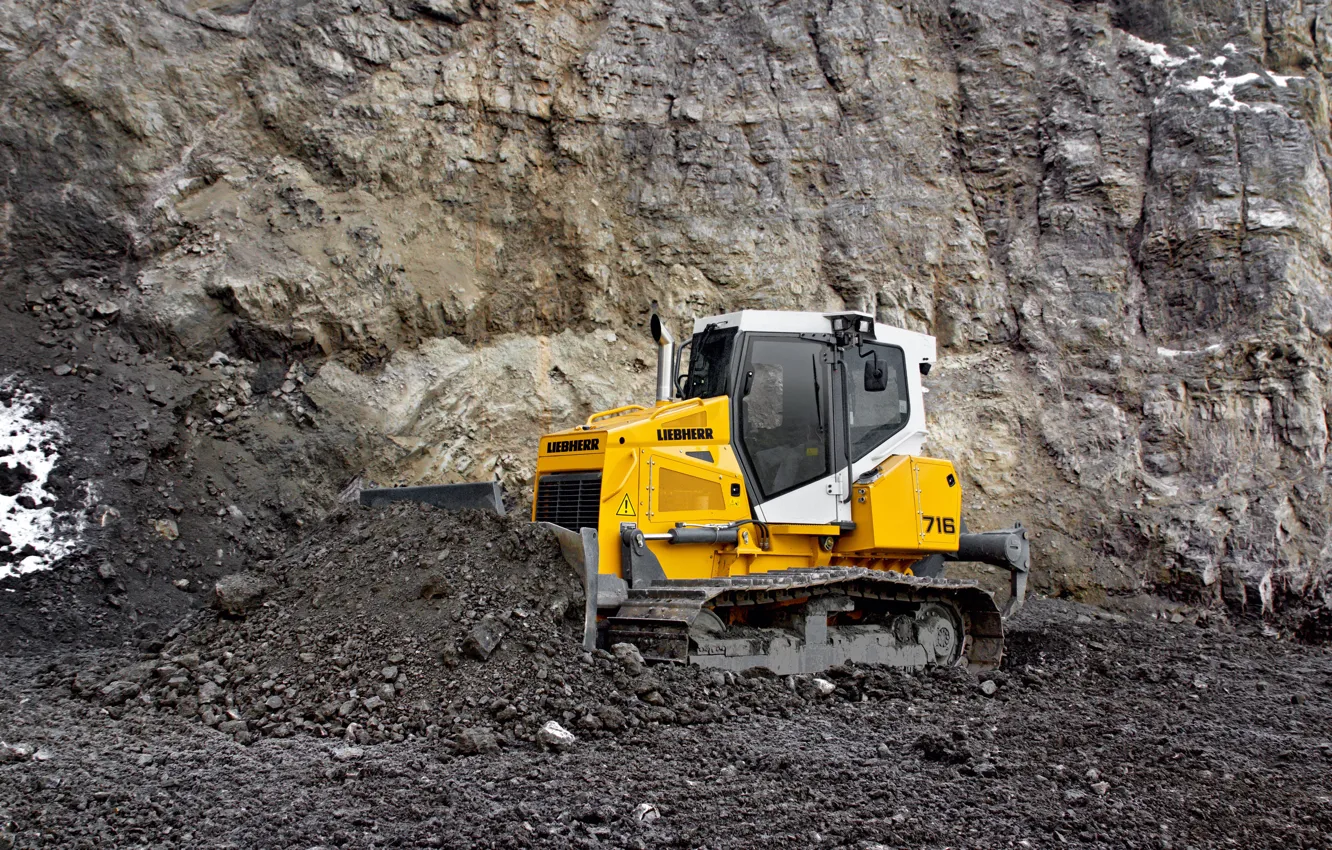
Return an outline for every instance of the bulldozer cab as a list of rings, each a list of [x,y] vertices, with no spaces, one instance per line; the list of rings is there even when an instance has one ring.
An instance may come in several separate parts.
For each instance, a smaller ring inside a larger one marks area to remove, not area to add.
[[[918,453],[925,437],[922,377],[936,358],[933,337],[881,325],[865,314],[743,311],[696,321],[693,337],[681,349],[681,360],[688,363],[675,385],[683,398],[730,398],[732,444],[743,467],[755,516],[766,522],[849,524],[851,482],[874,469],[890,455]]]

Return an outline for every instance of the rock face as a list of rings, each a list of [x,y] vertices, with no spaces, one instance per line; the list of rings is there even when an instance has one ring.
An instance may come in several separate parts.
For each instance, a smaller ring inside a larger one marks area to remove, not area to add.
[[[931,378],[934,451],[963,469],[976,528],[1022,518],[1035,528],[1037,579],[1045,589],[1093,596],[1163,587],[1255,613],[1327,593],[1332,243],[1327,167],[1332,156],[1323,61],[1332,58],[1327,4],[1070,4],[1032,0],[849,2],[358,0],[14,1],[0,10],[0,253],[8,290],[75,280],[129,287],[114,324],[144,347],[202,360],[218,349],[248,361],[302,363],[318,427],[360,435],[354,462],[378,480],[530,479],[535,434],[651,393],[652,347],[639,327],[654,297],[676,321],[738,307],[860,310],[940,337],[943,360]]]

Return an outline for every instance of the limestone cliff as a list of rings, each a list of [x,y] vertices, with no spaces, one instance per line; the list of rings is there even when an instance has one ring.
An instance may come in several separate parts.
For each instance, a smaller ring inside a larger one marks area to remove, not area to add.
[[[935,451],[963,468],[978,526],[1022,518],[1037,529],[1038,580],[1048,589],[1091,595],[1161,588],[1253,612],[1329,593],[1328,417],[1332,409],[1332,228],[1327,78],[1332,62],[1328,4],[1307,0],[1063,3],[1052,0],[600,0],[13,0],[0,6],[0,261],[13,294],[72,280],[118,303],[120,328],[144,349],[202,361],[216,351],[309,374],[290,434],[351,434],[344,462],[382,481],[502,477],[522,487],[538,431],[650,393],[652,352],[640,325],[653,297],[678,321],[738,307],[860,309],[939,337],[944,358],[930,378]]]

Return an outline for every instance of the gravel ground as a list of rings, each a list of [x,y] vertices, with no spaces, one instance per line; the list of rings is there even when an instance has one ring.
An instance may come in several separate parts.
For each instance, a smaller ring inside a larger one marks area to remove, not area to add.
[[[496,750],[465,756],[450,739],[409,732],[401,741],[361,744],[315,733],[257,737],[251,745],[177,713],[146,709],[113,717],[108,707],[72,694],[79,671],[140,660],[111,651],[54,658],[9,658],[0,667],[0,683],[8,696],[0,707],[0,847],[376,847],[385,846],[770,847],[1273,847],[1332,848],[1332,660],[1327,649],[1185,625],[1121,620],[1065,603],[1037,600],[1012,625],[1010,658],[990,689],[959,671],[835,671],[835,694],[783,702],[784,711],[728,714],[692,723],[646,721],[615,734],[578,730],[579,741],[560,751],[510,737]],[[693,674],[667,689],[678,700],[708,680]],[[764,680],[774,701],[784,680]],[[641,675],[676,676],[653,667]]]

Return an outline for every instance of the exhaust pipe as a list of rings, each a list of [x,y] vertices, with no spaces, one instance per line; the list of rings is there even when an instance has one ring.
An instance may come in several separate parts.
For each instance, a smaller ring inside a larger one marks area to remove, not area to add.
[[[673,369],[674,365],[674,339],[659,314],[657,302],[653,300],[651,308],[650,328],[654,340],[658,347],[657,365],[656,400],[658,404],[667,403],[673,399],[675,392]]]

